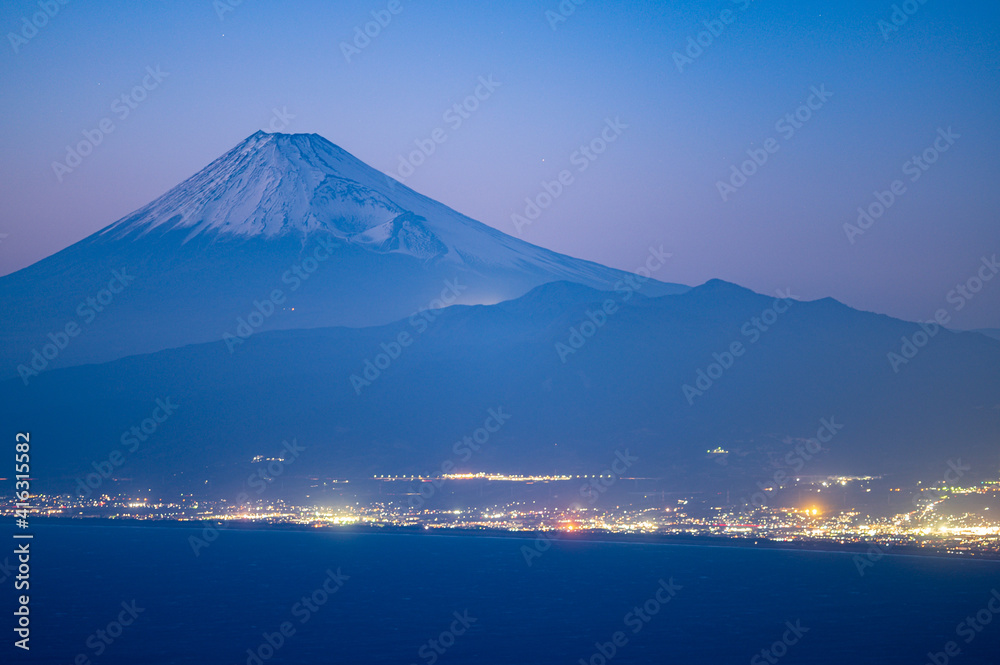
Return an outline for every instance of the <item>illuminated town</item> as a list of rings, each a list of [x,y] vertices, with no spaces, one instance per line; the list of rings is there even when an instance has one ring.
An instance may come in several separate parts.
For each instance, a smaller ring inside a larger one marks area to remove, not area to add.
[[[813,499],[852,487],[863,496],[871,492],[870,484],[879,478],[867,476],[833,476],[800,480],[795,489],[809,497],[807,505],[781,506],[742,500],[738,505],[720,501],[717,505],[699,495],[667,497],[665,492],[650,492],[640,499],[626,502],[617,497],[588,494],[587,489],[629,479],[608,476],[510,475],[483,472],[434,476],[378,476],[360,481],[374,483],[378,493],[368,493],[365,500],[289,501],[277,498],[230,500],[203,500],[187,494],[168,501],[141,495],[105,494],[84,498],[61,495],[36,495],[30,501],[35,517],[71,519],[162,520],[178,522],[269,524],[319,528],[401,528],[425,531],[450,530],[528,533],[561,532],[580,534],[662,537],[666,540],[692,538],[732,539],[732,544],[789,545],[852,549],[870,546],[936,554],[1000,556],[1000,500],[1000,481],[986,481],[968,486],[924,486],[909,490],[910,500],[901,503],[909,509],[876,513],[854,507],[832,508]],[[474,482],[573,487],[587,481],[571,504],[555,508],[552,502],[514,498],[485,505],[447,505],[454,495],[438,489],[450,484]],[[359,481],[328,479],[323,485],[340,488],[359,485]],[[9,499],[0,510],[5,515],[14,516],[15,506]],[[758,497],[768,496],[775,488],[763,487]],[[889,494],[905,492],[900,488],[889,488]],[[322,483],[311,484],[314,492]],[[398,485],[403,491],[390,490]]]

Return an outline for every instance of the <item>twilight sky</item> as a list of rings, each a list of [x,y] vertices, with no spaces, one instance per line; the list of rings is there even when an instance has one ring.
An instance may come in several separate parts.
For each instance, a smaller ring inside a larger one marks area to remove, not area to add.
[[[804,299],[832,296],[852,306],[918,321],[945,307],[958,328],[1000,327],[1000,279],[986,282],[958,311],[949,292],[977,275],[983,260],[1000,252],[1000,122],[1000,10],[995,3],[907,0],[892,24],[892,1],[724,0],[696,2],[585,2],[563,17],[558,0],[506,0],[502,3],[353,1],[269,3],[257,0],[142,2],[41,0],[55,15],[45,18],[38,2],[11,0],[0,6],[0,115],[5,120],[0,140],[0,275],[20,269],[100,229],[165,192],[258,129],[318,133],[380,170],[398,177],[400,161],[437,132],[446,138],[405,180],[407,185],[497,229],[549,248],[630,271],[642,263],[651,244],[673,253],[672,263],[657,278],[696,285],[716,276],[765,293],[785,287]],[[574,178],[539,216],[519,231],[511,220],[564,169]],[[103,138],[71,171],[52,169],[86,133]],[[374,16],[392,19],[346,57],[344,49]],[[586,158],[578,149],[601,139],[607,120],[620,124],[602,153]],[[859,205],[875,211],[892,197],[882,215],[848,237],[844,224],[857,224]],[[748,150],[764,163],[743,165],[750,177],[732,175],[749,158]],[[462,114],[450,109],[478,91],[480,95]],[[37,14],[38,30],[23,24]],[[740,186],[720,193],[719,182]]]

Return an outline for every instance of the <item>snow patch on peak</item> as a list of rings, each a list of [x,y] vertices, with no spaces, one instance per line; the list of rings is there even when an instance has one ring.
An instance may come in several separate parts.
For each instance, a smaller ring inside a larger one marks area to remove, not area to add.
[[[334,230],[345,236],[361,233],[375,226],[381,226],[401,214],[405,211],[381,194],[352,181],[329,175],[312,193],[310,202],[311,218],[317,227]]]
[[[369,246],[380,252],[391,252],[404,253],[422,259],[430,259],[445,255],[449,250],[436,236],[427,229],[424,218],[410,213],[403,213],[388,222],[369,229],[351,238],[352,241]]]
[[[167,224],[172,228],[190,228],[186,241],[205,232],[242,236],[275,236],[324,230],[345,238],[390,221],[406,211],[386,197],[339,172],[320,159],[313,144],[324,140],[314,135],[291,135],[257,132],[201,171],[137,212],[123,219],[105,231],[119,237],[136,231],[144,233]],[[329,143],[328,153],[341,150]]]

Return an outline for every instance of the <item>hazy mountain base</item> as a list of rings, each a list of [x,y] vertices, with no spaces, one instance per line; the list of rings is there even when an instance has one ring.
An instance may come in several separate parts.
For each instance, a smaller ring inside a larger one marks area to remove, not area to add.
[[[762,315],[782,301],[715,280],[682,295],[654,298],[602,292],[566,283],[543,285],[519,299],[491,306],[457,307],[373,329],[336,328],[254,334],[230,353],[223,341],[128,358],[107,364],[48,371],[25,386],[18,378],[0,385],[0,398],[10,407],[15,428],[32,430],[40,488],[70,490],[77,478],[124,444],[119,440],[151,414],[157,398],[171,397],[178,409],[128,456],[117,475],[152,481],[161,488],[196,488],[242,482],[252,455],[277,455],[293,436],[305,449],[295,462],[316,477],[439,471],[446,460],[468,471],[599,473],[625,448],[638,458],[633,475],[673,478],[684,488],[753,486],[779,469],[800,473],[941,474],[955,458],[984,476],[996,474],[996,436],[1000,429],[1000,344],[977,334],[941,331],[896,373],[886,358],[920,327],[884,316],[855,311],[834,301],[791,302],[784,314]],[[459,443],[483,426],[492,408],[510,416],[475,447]],[[788,457],[826,427],[821,452],[806,459]],[[728,451],[724,463],[705,452],[719,446]],[[727,358],[738,341],[743,352]]]

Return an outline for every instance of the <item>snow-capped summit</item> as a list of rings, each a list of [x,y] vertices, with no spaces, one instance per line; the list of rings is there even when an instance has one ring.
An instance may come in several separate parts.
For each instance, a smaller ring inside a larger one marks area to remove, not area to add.
[[[248,236],[262,235],[266,237],[323,230],[345,238],[387,224],[406,211],[361,182],[370,178],[372,170],[336,146],[315,135],[292,135],[257,132],[199,172],[151,203],[106,229],[104,233],[119,237],[135,231],[146,231],[157,228],[189,229],[186,240],[206,232]]]
[[[496,231],[414,191],[369,166],[317,134],[270,134],[259,131],[158,199],[100,232],[103,237],[118,239],[142,235],[155,230],[184,231],[183,243],[201,235],[228,235],[246,237],[304,236],[316,232],[328,232],[349,243],[361,245],[372,251],[408,254],[420,259],[445,258],[458,262],[517,265],[525,261],[551,261],[552,253]],[[593,267],[569,260],[562,267],[566,279],[600,279]]]
[[[408,188],[316,134],[270,134],[259,131],[151,203],[59,253],[0,280],[0,308],[6,311],[33,311],[35,315],[26,325],[0,331],[0,376],[11,373],[53,331],[77,316],[77,304],[101,290],[115,270],[127,269],[136,279],[86,323],[88,330],[49,362],[52,366],[100,360],[223,338],[256,308],[268,311],[254,330],[342,325],[365,326],[387,323],[439,304],[442,290],[453,284],[448,304],[486,304],[517,297],[537,286],[551,281],[567,281],[609,291],[626,273],[543,249],[495,230]],[[683,292],[688,287],[650,281],[644,291],[650,295]],[[280,290],[283,302],[262,302]],[[335,249],[317,251],[320,242]],[[304,262],[323,255],[322,261]]]

